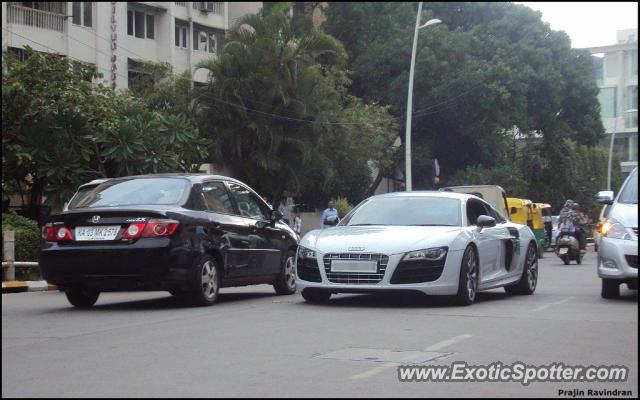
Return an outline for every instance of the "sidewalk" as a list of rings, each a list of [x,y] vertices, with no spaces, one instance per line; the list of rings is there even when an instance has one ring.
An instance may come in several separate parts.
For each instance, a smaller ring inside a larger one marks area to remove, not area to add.
[[[49,284],[46,281],[42,280],[40,281],[6,281],[2,282],[2,293],[13,293],[37,291],[57,290],[57,286]]]

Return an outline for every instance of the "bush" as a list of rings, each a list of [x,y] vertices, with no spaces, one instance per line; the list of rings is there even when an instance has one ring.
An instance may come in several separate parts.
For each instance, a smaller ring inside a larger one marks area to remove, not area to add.
[[[14,212],[2,213],[2,231],[15,231],[15,261],[38,261],[40,245],[40,232],[36,221],[31,220],[18,215]]]
[[[332,199],[332,200],[340,218],[344,218],[344,217],[353,207],[348,201],[345,197],[338,197],[334,199]]]

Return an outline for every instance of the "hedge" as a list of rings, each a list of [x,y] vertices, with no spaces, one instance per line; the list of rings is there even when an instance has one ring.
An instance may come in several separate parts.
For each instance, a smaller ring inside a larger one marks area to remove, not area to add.
[[[40,231],[37,222],[18,215],[13,211],[2,214],[2,232],[14,230],[15,234],[15,261],[38,261],[40,245]]]

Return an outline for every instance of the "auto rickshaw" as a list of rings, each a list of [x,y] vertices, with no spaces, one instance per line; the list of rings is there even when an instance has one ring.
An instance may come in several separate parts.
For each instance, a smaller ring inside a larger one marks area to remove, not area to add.
[[[475,195],[485,200],[505,218],[510,219],[509,211],[508,210],[506,194],[503,188],[497,185],[469,185],[465,186],[451,186],[440,189],[440,191],[448,191]]]
[[[542,226],[542,244],[544,251],[552,247],[554,241],[552,231],[553,231],[552,212],[552,208],[550,204],[544,203],[534,203],[541,212]],[[536,222],[534,219],[534,228],[536,228]]]
[[[542,222],[542,214],[539,215],[539,222],[540,228],[537,232],[535,228],[534,221],[537,217],[537,207],[534,208],[534,203],[527,199],[513,198],[507,198],[507,202],[511,219],[513,222],[529,226],[535,235],[538,246],[538,257],[542,259],[544,250],[543,251],[542,243],[544,240],[544,232]]]

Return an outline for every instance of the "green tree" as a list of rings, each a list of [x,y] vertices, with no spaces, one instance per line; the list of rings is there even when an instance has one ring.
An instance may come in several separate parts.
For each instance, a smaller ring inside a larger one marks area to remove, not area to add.
[[[8,54],[3,54],[2,117],[3,175],[3,197],[16,190],[29,196],[25,201],[33,217],[45,194],[48,204],[58,207],[68,200],[80,184],[97,177],[114,177],[144,173],[192,171],[207,158],[207,144],[191,120],[185,116],[188,105],[166,101],[180,89],[177,78],[155,83],[150,87],[139,86],[145,93],[146,102],[128,94],[116,94],[109,88],[95,82],[102,77],[92,66],[74,62],[64,57],[40,53],[26,47],[24,60],[19,60]]]
[[[414,153],[414,187],[430,187],[432,158],[438,158],[445,179],[470,166],[481,165],[487,169],[498,168],[512,150],[511,130],[515,127],[525,135],[536,133],[542,136],[543,144],[535,158],[540,156],[549,165],[558,164],[563,156],[562,145],[565,138],[589,146],[595,146],[604,132],[600,119],[596,85],[591,76],[591,62],[587,52],[571,49],[569,38],[562,32],[552,31],[540,18],[540,14],[524,6],[510,3],[425,3],[421,20],[437,17],[444,23],[420,31],[416,64],[414,91],[413,139]],[[352,93],[367,100],[389,105],[394,115],[404,121],[409,68],[416,9],[413,3],[331,3],[326,11],[327,20],[322,27],[342,41],[349,55],[349,69],[353,80]]]
[[[91,160],[97,150],[96,135],[114,128],[117,118],[114,108],[116,100],[112,91],[101,84],[92,84],[100,76],[92,66],[74,62],[63,57],[38,53],[26,47],[24,62],[8,54],[3,54],[2,115],[3,165],[3,182],[15,182],[12,188],[29,193],[29,198],[25,200],[32,214],[46,193],[48,202],[59,204],[72,194],[75,187],[89,176],[99,174],[91,165]]]
[[[385,109],[367,105],[347,94],[348,81],[344,67],[345,57],[344,49],[333,37],[314,28],[310,17],[303,15],[288,16],[289,2],[266,7],[258,14],[244,16],[231,31],[219,59],[203,62],[199,66],[208,69],[210,78],[208,84],[198,95],[198,103],[207,119],[198,123],[212,140],[216,158],[260,192],[277,199],[285,190],[300,196],[308,203],[319,205],[325,202],[335,190],[344,190],[344,182],[354,182],[353,176],[371,180],[364,172],[367,160],[363,154],[382,164],[387,152],[379,147],[381,142],[391,144],[394,133],[390,127],[393,122]],[[349,197],[363,196],[366,189],[357,188]],[[358,155],[349,159],[348,153]]]

